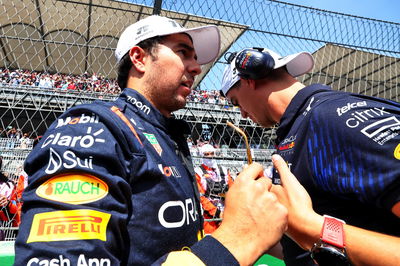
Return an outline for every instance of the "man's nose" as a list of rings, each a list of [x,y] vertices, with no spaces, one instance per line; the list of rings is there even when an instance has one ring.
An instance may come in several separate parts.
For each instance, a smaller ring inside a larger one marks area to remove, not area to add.
[[[247,118],[248,117],[248,113],[241,108],[240,111],[243,118]]]
[[[202,71],[199,63],[193,58],[188,66],[188,71],[192,76],[196,76],[200,74]]]

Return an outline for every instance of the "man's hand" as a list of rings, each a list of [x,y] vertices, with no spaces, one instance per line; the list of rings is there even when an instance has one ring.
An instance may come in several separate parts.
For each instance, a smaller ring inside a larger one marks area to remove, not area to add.
[[[0,195],[0,207],[4,207],[7,206],[8,202],[8,201],[7,197],[1,194]]]
[[[286,163],[281,156],[276,154],[271,157],[275,168],[278,170],[282,185],[273,185],[271,191],[275,193],[281,203],[284,204],[288,211],[288,229],[287,234],[301,246],[305,249],[311,249],[311,243],[313,243],[318,239],[323,223],[323,217],[315,212],[312,207],[312,202],[310,196],[294,175],[290,171]]]
[[[214,232],[212,236],[222,243],[235,257],[241,265],[248,265],[252,264],[263,254],[277,243],[287,228],[287,211],[285,207],[279,203],[276,196],[269,191],[272,185],[270,179],[262,176],[263,170],[261,164],[253,163],[242,171],[228,191],[225,204],[224,214],[224,218],[220,227]]]

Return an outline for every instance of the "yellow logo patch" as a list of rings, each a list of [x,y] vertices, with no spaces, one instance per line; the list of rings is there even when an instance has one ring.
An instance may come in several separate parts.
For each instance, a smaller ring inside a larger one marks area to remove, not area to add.
[[[400,160],[400,144],[398,144],[394,151],[394,157],[399,160]]]
[[[59,175],[52,178],[40,185],[36,192],[39,197],[60,202],[75,204],[80,204],[92,202],[102,199],[108,194],[108,185],[97,177],[87,174],[82,173],[74,174],[69,173],[67,174]]]
[[[106,241],[106,230],[111,214],[87,209],[78,209],[80,210],[60,211],[48,212],[36,214],[33,219],[27,243],[36,242],[63,241],[68,240],[97,239]]]

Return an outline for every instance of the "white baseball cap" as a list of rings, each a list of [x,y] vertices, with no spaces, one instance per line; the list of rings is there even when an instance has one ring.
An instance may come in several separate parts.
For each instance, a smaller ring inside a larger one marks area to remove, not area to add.
[[[152,15],[140,20],[126,28],[120,37],[115,52],[117,63],[119,63],[122,57],[133,47],[142,41],[157,36],[162,36],[180,33],[188,33],[192,39],[195,51],[197,55],[197,62],[200,64],[206,64],[215,60],[219,53],[220,49],[220,35],[218,27],[214,25],[211,25],[187,29],[183,27],[178,23],[170,18],[154,15]]]
[[[209,144],[204,144],[204,145],[200,147],[201,156],[202,155],[204,155],[204,153],[208,153],[212,152],[215,153],[216,151],[216,150],[213,145]]]
[[[263,51],[270,54],[274,60],[274,69],[281,68],[279,67],[285,66],[289,74],[293,76],[293,77],[297,77],[309,72],[313,68],[314,64],[314,60],[311,54],[307,52],[302,52],[290,55],[283,57],[271,50],[264,48]],[[236,68],[235,63],[236,56],[226,68],[225,68],[222,81],[222,85],[221,90],[224,96],[226,96],[228,92],[240,79],[239,73]]]

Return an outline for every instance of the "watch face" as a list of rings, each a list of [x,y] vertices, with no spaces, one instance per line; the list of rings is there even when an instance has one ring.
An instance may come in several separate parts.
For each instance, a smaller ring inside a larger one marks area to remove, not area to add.
[[[351,265],[344,251],[338,249],[338,248],[328,245],[318,245],[320,246],[315,246],[312,250],[311,256],[314,261],[319,265],[324,266],[342,266],[347,265],[345,266]]]

